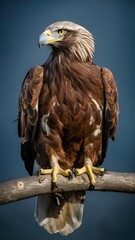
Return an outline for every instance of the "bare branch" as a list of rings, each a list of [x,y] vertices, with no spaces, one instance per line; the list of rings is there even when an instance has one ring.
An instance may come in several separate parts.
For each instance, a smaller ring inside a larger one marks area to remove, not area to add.
[[[52,176],[48,175],[25,177],[16,179],[3,183],[0,184],[0,204],[5,204],[11,202],[17,201],[23,199],[46,193],[57,192],[68,191],[89,190],[90,190],[90,185],[88,177],[85,173],[83,175],[75,177],[74,176],[72,180],[68,180],[68,178],[63,177],[59,175],[58,178],[57,186],[58,187],[53,190],[51,188],[51,177]],[[97,182],[95,188],[92,190],[101,191],[111,191],[120,192],[135,193],[135,174],[110,172],[108,172],[102,176],[97,177]]]

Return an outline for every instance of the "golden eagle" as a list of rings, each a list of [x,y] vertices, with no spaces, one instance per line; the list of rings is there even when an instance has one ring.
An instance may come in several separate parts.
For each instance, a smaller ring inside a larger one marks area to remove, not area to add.
[[[19,98],[19,117],[18,130],[21,141],[21,155],[26,168],[31,176],[33,173],[33,166],[37,164],[41,174],[46,174],[51,173],[53,186],[55,186],[57,181],[57,173],[69,177],[74,173],[79,175],[85,172],[88,174],[91,185],[95,185],[96,181],[93,173],[99,174],[104,173],[104,168],[97,168],[103,161],[105,157],[109,138],[113,140],[118,120],[118,96],[116,84],[113,75],[110,70],[98,66],[93,63],[94,44],[94,40],[91,33],[83,27],[77,24],[67,21],[61,21],[50,25],[39,37],[39,45],[51,45],[52,51],[47,61],[41,66],[33,67],[27,74],[22,85],[21,92]],[[59,232],[64,235],[71,233],[80,226],[82,220],[85,192],[80,191],[78,192],[71,192],[67,193],[39,196],[36,203],[35,217],[39,224],[45,228],[48,232],[53,233]]]

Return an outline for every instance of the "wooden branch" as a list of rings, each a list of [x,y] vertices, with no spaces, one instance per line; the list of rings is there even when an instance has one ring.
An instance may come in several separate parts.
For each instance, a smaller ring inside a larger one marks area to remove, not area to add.
[[[72,180],[68,180],[68,178],[63,177],[59,175],[58,177],[57,188],[51,189],[51,176],[49,175],[36,176],[26,177],[20,178],[3,183],[0,184],[0,204],[4,204],[39,195],[46,193],[56,192],[69,191],[86,190],[91,190],[89,180],[87,175],[83,173],[83,175],[75,177],[74,176]],[[97,182],[95,188],[92,190],[101,191],[111,191],[120,192],[135,193],[135,174],[110,172],[108,172],[102,176],[98,176],[97,178]]]

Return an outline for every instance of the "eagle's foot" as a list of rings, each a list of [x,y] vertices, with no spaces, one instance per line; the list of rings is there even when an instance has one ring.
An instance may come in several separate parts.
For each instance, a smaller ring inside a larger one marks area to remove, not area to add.
[[[91,185],[94,186],[95,186],[96,182],[94,174],[102,176],[100,175],[103,175],[105,173],[105,169],[104,168],[100,168],[94,167],[89,164],[85,164],[82,168],[78,169],[80,168],[75,169],[75,173],[76,175],[80,175],[84,173],[87,173],[89,177]]]
[[[66,177],[69,177],[69,179],[72,179],[73,175],[71,170],[69,169],[65,169],[67,170],[62,169],[61,167],[57,165],[58,166],[55,166],[51,169],[45,169],[41,168],[39,171],[39,172],[41,175],[50,174],[52,175],[51,178],[53,185],[56,186],[57,179],[57,175],[59,174]]]
[[[50,174],[52,173],[52,169],[46,169],[42,168],[39,170],[39,174],[43,175]]]
[[[70,177],[68,178],[71,179],[72,173],[73,172],[69,169],[63,170],[65,169],[63,169],[59,166],[55,166],[52,170],[52,182],[55,183],[57,182],[57,175],[59,174],[66,177]]]

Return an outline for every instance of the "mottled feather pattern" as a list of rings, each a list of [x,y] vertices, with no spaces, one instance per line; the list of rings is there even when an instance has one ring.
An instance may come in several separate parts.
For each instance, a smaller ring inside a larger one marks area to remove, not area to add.
[[[48,159],[48,163],[52,154],[58,153],[59,161],[63,168],[72,168],[78,160],[79,154],[82,145],[82,139],[84,139],[83,143],[85,149],[85,145],[93,144],[95,140],[95,136],[91,134],[96,130],[96,126],[98,125],[102,128],[102,123],[102,119],[100,115],[102,111],[103,107],[103,88],[101,79],[100,68],[95,65],[92,65],[88,63],[81,64],[77,62],[71,65],[66,59],[62,61],[61,65],[59,66],[60,70],[60,74],[56,70],[58,67],[57,58],[49,64],[44,66],[45,70],[44,71],[44,84],[42,90],[41,90],[39,106],[40,106],[40,117],[47,116],[48,112],[49,114],[47,121],[50,133],[49,136],[41,131],[39,133],[35,146],[36,151],[41,153],[44,155],[38,154],[37,160],[42,167],[46,167],[46,161],[44,164],[42,159]],[[100,136],[96,136],[96,148],[97,149],[93,148],[94,156],[93,161],[95,165],[98,160],[97,155],[101,154],[102,136],[102,129]],[[101,109],[102,110],[97,110],[96,104],[90,99],[94,98]],[[90,152],[87,146],[85,155],[89,155],[91,151]],[[94,121],[90,124],[91,113],[93,116]],[[50,85],[53,86],[50,91]],[[59,82],[62,84],[60,88]],[[49,74],[53,72],[55,74]],[[43,95],[44,101],[42,98]]]
[[[118,113],[118,105],[114,104],[115,100],[117,104],[117,91],[115,83],[112,77],[112,73],[107,69],[103,70],[102,76],[101,75],[101,71],[99,67],[93,64],[76,62],[71,65],[68,59],[64,59],[59,66],[59,63],[55,57],[51,63],[37,69],[34,67],[34,71],[40,71],[39,79],[36,75],[36,81],[32,81],[34,74],[32,68],[31,73],[32,74],[27,77],[23,86],[23,90],[20,97],[22,106],[23,115],[20,120],[22,122],[20,126],[24,126],[22,130],[22,143],[29,140],[32,135],[32,127],[36,127],[39,114],[40,114],[40,119],[50,113],[47,122],[50,133],[49,136],[41,130],[39,121],[35,135],[39,134],[35,140],[35,150],[37,157],[37,161],[41,167],[46,167],[49,163],[50,155],[57,153],[60,163],[63,168],[72,168],[76,162],[80,165],[78,159],[80,150],[82,146],[82,137],[83,139],[83,146],[85,149],[85,153],[87,157],[91,156],[93,165],[98,165],[98,161],[101,161],[102,151],[102,117],[100,113],[102,113],[104,105],[103,87],[105,88],[107,104],[106,117],[109,124],[108,136],[113,137],[117,125]],[[100,126],[100,134],[96,136],[93,134],[99,124]],[[97,106],[93,100],[94,98],[99,106],[100,110],[97,109]],[[37,112],[36,105],[39,104],[39,113]],[[79,161],[83,164],[82,155]],[[102,83],[101,76],[104,80],[104,86]],[[91,116],[94,118],[90,125]],[[96,146],[92,146],[96,140]],[[59,68],[59,73],[57,70]],[[63,55],[61,57],[62,60]]]

